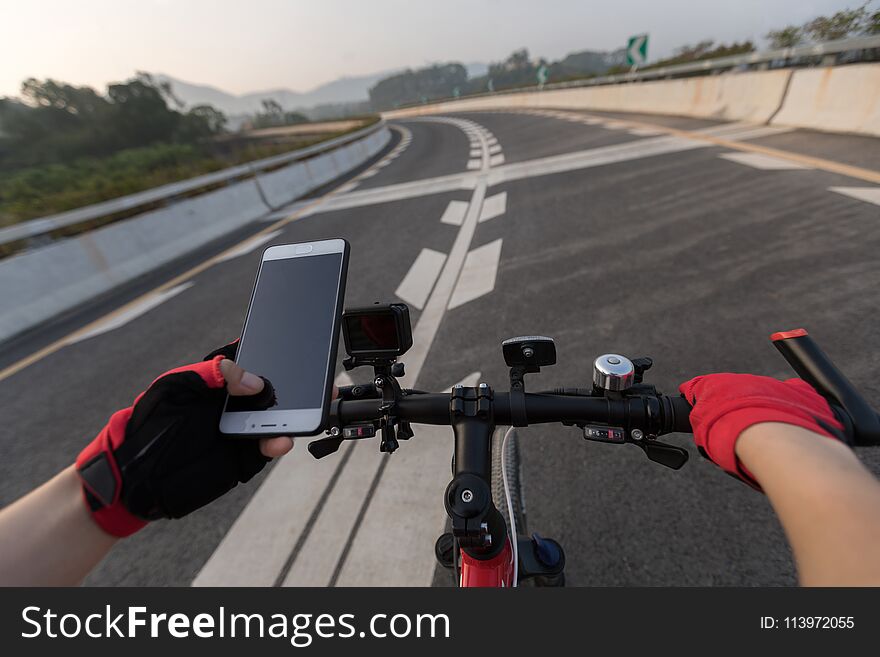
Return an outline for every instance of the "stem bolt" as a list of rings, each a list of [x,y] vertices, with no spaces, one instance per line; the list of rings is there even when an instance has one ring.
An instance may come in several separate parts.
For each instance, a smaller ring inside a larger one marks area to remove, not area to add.
[[[640,441],[644,438],[644,433],[639,429],[633,429],[631,432],[631,436],[633,440]]]
[[[473,492],[469,489],[464,489],[461,494],[461,498],[464,503],[470,503],[474,498]]]

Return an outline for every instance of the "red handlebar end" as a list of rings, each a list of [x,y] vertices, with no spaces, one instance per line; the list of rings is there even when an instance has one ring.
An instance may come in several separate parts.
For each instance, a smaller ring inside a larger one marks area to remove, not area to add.
[[[781,340],[798,337],[807,336],[808,334],[807,330],[802,328],[801,328],[773,333],[770,337],[771,341],[775,342]]]

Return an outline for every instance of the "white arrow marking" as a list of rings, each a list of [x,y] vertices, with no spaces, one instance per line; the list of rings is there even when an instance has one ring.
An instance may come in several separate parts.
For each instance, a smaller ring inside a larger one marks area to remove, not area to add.
[[[424,248],[417,257],[410,269],[396,290],[395,295],[405,302],[420,310],[423,308],[446,260],[446,254]]]
[[[507,196],[507,191],[487,197],[484,202],[479,219],[480,223],[487,221],[503,214],[506,212]]]
[[[858,200],[878,205],[880,205],[880,187],[829,187],[830,191],[845,195]]]
[[[448,225],[461,226],[468,208],[468,202],[454,200],[449,202],[449,203],[441,218],[441,222]]]
[[[264,235],[260,235],[245,241],[225,253],[217,262],[224,262],[242,256],[251,252],[270,241],[274,239],[282,233],[281,229]]]
[[[448,305],[448,309],[456,308],[489,293],[494,290],[501,253],[502,239],[499,239],[472,250],[467,255],[454,292]]]
[[[194,282],[187,282],[162,292],[156,293],[144,299],[139,303],[128,308],[124,311],[111,317],[97,325],[87,332],[78,335],[66,344],[75,344],[122,327],[194,285]]]

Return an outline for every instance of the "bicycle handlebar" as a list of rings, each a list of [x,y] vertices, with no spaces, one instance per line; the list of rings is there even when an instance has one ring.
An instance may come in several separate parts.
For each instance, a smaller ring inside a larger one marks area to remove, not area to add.
[[[550,423],[558,422],[568,424],[599,424],[620,427],[626,430],[639,429],[645,433],[657,436],[674,432],[692,432],[689,421],[690,405],[683,397],[653,396],[640,396],[615,399],[603,397],[570,396],[539,393],[525,393],[526,415],[529,424]],[[402,420],[414,423],[440,425],[450,425],[450,393],[409,394],[397,402],[394,415]],[[332,403],[329,426],[343,426],[376,420],[382,414],[380,408],[383,403],[381,399],[348,399],[342,398]],[[493,401],[494,422],[499,425],[511,425],[510,393],[495,393]]]

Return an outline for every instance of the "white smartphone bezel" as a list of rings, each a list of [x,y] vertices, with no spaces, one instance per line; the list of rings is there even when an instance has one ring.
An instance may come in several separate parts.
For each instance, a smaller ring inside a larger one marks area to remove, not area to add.
[[[323,421],[324,407],[310,409],[273,410],[228,412],[224,409],[220,419],[220,430],[223,434],[244,436],[300,434],[301,435],[313,434],[319,430]],[[259,284],[263,263],[270,261],[333,254],[344,254],[348,245],[343,239],[331,239],[312,242],[271,246],[264,251],[252,293],[244,326],[242,331],[240,344],[245,344],[253,299]],[[330,374],[335,365],[334,359],[335,345],[331,339],[327,356],[327,370],[324,377],[324,398],[328,398],[332,381]],[[341,308],[340,297],[342,285],[337,285],[333,308]],[[337,274],[340,278],[345,275],[345,257],[340,260],[340,268]]]

